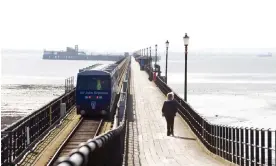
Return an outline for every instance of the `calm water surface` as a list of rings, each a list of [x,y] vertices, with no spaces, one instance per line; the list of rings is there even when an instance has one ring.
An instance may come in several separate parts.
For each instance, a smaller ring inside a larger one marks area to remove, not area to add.
[[[255,55],[199,55],[190,54],[188,58],[188,102],[200,113],[213,123],[232,125],[242,125],[269,128],[276,128],[276,124],[273,122],[276,117],[276,54],[272,57],[258,57]],[[97,63],[114,63],[112,62],[74,61],[48,60],[41,60],[42,53],[25,53],[17,54],[2,54],[2,82],[1,89],[2,102],[1,111],[2,127],[20,117],[39,108],[64,92],[64,80],[71,76],[76,76],[78,69]],[[175,92],[183,96],[184,90],[183,84],[184,82],[184,58],[182,54],[174,53],[170,53],[168,67],[168,84],[173,88]],[[161,59],[160,63],[163,73],[165,73],[165,61]]]

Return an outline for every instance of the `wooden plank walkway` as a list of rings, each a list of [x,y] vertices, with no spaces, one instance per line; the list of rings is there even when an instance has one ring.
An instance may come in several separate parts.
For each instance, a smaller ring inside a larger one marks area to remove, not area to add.
[[[229,163],[224,161],[215,159],[202,148],[193,134],[192,134],[187,125],[179,115],[176,115],[174,131],[175,136],[174,137],[166,135],[166,123],[165,119],[162,115],[161,110],[165,97],[154,83],[149,81],[146,72],[140,71],[139,64],[132,57],[131,76],[132,76],[129,103],[132,103],[132,107],[129,111],[128,117],[129,115],[128,131],[129,141],[127,146],[128,152],[126,165],[148,165],[152,166],[154,165],[163,166],[168,165],[172,166],[176,165],[181,166],[207,165],[214,166],[229,165]]]

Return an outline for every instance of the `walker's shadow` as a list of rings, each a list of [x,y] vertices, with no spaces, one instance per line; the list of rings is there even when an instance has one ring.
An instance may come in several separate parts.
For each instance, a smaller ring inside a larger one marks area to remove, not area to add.
[[[187,140],[197,140],[194,138],[184,137],[180,136],[172,136],[175,138]]]

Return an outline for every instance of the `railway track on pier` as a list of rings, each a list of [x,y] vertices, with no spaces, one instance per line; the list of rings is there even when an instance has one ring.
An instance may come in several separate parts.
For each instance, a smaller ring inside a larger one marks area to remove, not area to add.
[[[96,120],[94,119],[90,119],[82,117],[76,126],[71,132],[48,163],[48,166],[53,166],[56,161],[57,161],[59,157],[68,156],[68,155],[72,150],[77,148],[79,144],[85,142],[90,139],[94,137],[111,129],[112,124],[113,120],[109,119],[108,120],[100,119]],[[124,76],[127,70],[127,65],[125,64],[119,77],[119,82],[118,86],[120,90],[122,87]],[[113,105],[111,113],[112,113],[112,117],[114,116],[117,108],[117,104],[120,96],[118,95],[115,100],[116,105]]]
[[[77,148],[79,144],[85,142],[90,139],[93,138],[99,134],[102,124],[103,126],[104,120],[102,119],[95,119],[83,118],[83,116],[76,126],[71,132],[69,135],[59,148],[50,161],[49,160],[48,166],[50,166],[54,165],[55,161],[60,157],[68,155],[73,149]]]

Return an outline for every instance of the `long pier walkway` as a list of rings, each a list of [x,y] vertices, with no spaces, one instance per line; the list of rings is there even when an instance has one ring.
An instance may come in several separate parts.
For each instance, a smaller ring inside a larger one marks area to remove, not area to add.
[[[175,136],[166,136],[166,123],[165,119],[162,115],[161,110],[163,103],[166,98],[156,85],[148,80],[148,76],[146,72],[140,70],[139,64],[132,58],[131,75],[131,86],[129,104],[133,105],[132,109],[129,110],[129,117],[128,134],[129,138],[128,147],[128,160],[126,165],[149,165],[151,166],[156,165],[160,166],[165,165],[175,166],[174,165],[184,166],[189,165],[211,165],[213,166],[230,165],[222,159],[216,159],[206,152],[189,129],[182,118],[178,115],[176,116],[174,126],[174,132]]]

